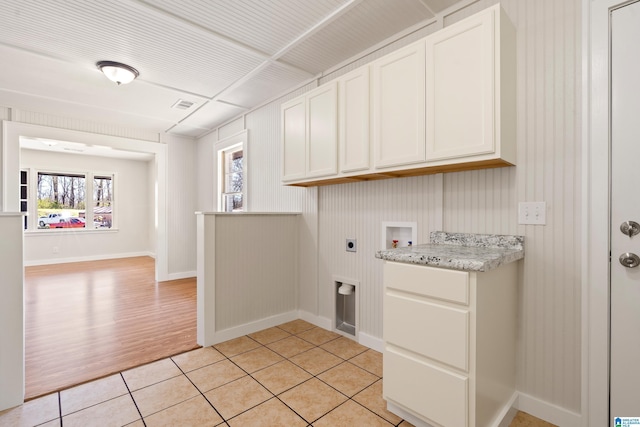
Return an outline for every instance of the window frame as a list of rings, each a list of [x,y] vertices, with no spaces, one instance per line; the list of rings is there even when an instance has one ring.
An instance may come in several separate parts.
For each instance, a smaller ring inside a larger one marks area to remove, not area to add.
[[[91,171],[76,169],[65,169],[44,167],[40,167],[21,168],[21,170],[26,170],[28,178],[28,202],[27,210],[29,219],[27,222],[27,227],[24,231],[28,233],[42,233],[47,234],[53,232],[84,232],[89,231],[94,232],[98,231],[102,232],[117,231],[117,224],[118,218],[117,205],[118,184],[117,173],[110,171]],[[38,227],[38,197],[37,178],[38,174],[49,174],[72,175],[83,176],[85,180],[85,228],[80,228],[42,229]],[[112,182],[111,221],[111,227],[107,228],[98,228],[94,227],[94,216],[93,209],[89,209],[94,204],[94,186],[93,182],[96,177],[111,177]]]
[[[243,210],[234,212],[249,212],[248,187],[248,161],[249,155],[248,132],[246,129],[229,137],[223,139],[214,144],[215,163],[217,167],[216,204],[216,208],[218,212],[225,212],[224,207],[223,196],[225,193],[225,175],[224,154],[234,151],[238,151],[239,147],[243,152],[243,158],[242,162],[243,168],[243,187],[242,191],[243,203]]]

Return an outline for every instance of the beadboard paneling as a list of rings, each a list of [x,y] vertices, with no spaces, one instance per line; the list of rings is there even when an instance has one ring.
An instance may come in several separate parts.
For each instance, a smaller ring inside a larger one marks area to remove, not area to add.
[[[298,277],[297,308],[314,315],[318,315],[318,271],[317,267],[318,247],[318,231],[317,188],[302,188],[281,185],[281,150],[280,107],[281,103],[300,95],[317,86],[314,82],[292,92],[285,97],[257,109],[246,115],[245,119],[249,135],[250,156],[249,163],[248,204],[252,212],[299,212],[303,214],[299,221],[298,248],[299,254]]]
[[[215,267],[215,330],[221,331],[295,310],[297,305],[297,291],[296,287],[298,216],[294,215],[215,215],[215,259],[212,263]],[[276,244],[279,250],[271,250]],[[213,260],[204,260],[209,264]]]
[[[397,50],[431,34],[440,28],[437,21],[433,21],[427,25],[414,31],[402,38],[384,43],[359,57],[351,62],[340,67],[322,76],[319,80],[319,84],[323,84],[332,80],[353,70],[369,63],[379,58]]]
[[[467,232],[497,234],[517,234],[516,167],[503,168],[444,174],[444,230],[452,232]],[[473,210],[473,214],[468,213]]]
[[[279,108],[282,98],[246,115],[251,144],[257,140],[251,167],[251,196],[256,210],[304,210],[303,221],[308,237],[309,250],[301,255],[300,265],[307,268],[308,276],[301,269],[299,308],[326,317],[333,316],[330,294],[333,274],[361,281],[360,330],[381,339],[381,267],[373,255],[378,246],[381,221],[418,221],[420,242],[434,229],[480,233],[521,234],[526,236],[526,255],[521,272],[519,316],[518,389],[530,397],[573,412],[580,412],[581,386],[580,230],[581,216],[580,149],[581,15],[580,0],[503,0],[501,4],[517,29],[517,92],[518,160],[515,168],[444,174],[442,200],[432,200],[438,186],[436,177],[421,177],[336,185],[311,189],[284,189],[280,183]],[[547,226],[518,226],[517,203],[521,201],[547,201]],[[324,83],[412,41],[424,33],[415,33],[372,52],[366,52],[354,62],[324,76],[319,83]],[[496,3],[492,0],[464,1],[468,6],[441,18],[446,26]],[[358,238],[358,253],[344,252],[345,238]],[[289,100],[316,85],[310,85],[285,97]],[[423,30],[425,35],[437,29],[439,22]],[[317,237],[317,251],[312,250],[314,232]]]
[[[441,229],[442,189],[442,174],[426,176],[334,185],[319,187],[319,281],[318,285],[321,316],[330,318],[334,316],[335,308],[331,306],[334,275],[359,281],[360,303],[360,331],[376,337],[382,337],[382,261],[375,258],[375,252],[381,249],[382,222],[417,222],[418,244],[428,242],[429,232]],[[345,252],[346,238],[357,239],[357,253]]]
[[[241,116],[226,124],[220,127],[217,132],[218,136],[218,141],[220,141],[236,134],[244,130],[245,128],[244,118],[245,117]]]
[[[114,125],[95,122],[69,117],[65,117],[48,114],[16,109],[12,109],[13,113],[12,121],[46,126],[86,132],[150,141],[159,142],[159,135],[157,133]]]
[[[205,212],[213,212],[217,210],[217,196],[216,192],[217,172],[214,168],[214,161],[216,157],[214,146],[218,139],[218,131],[216,130],[198,139],[196,143],[197,147],[196,161],[197,177],[196,183],[197,187],[197,195],[196,211]]]
[[[526,250],[520,294],[518,389],[527,394],[575,412],[580,412],[581,368],[581,286],[580,263],[581,239],[580,235],[581,213],[581,119],[579,114],[581,103],[581,4],[579,0],[556,1],[552,0],[536,1],[508,0],[500,2],[517,29],[517,93],[518,147],[517,166],[513,168],[446,174],[444,190],[444,229],[453,232],[524,234]],[[523,201],[547,201],[547,226],[517,225],[517,203]],[[493,4],[496,1],[480,1],[444,19],[447,25]]]
[[[271,103],[257,110],[246,116],[247,128],[249,132],[249,156],[247,160],[249,164],[248,187],[248,203],[252,212],[299,212],[304,202],[305,189],[281,185],[280,116],[280,103]]]

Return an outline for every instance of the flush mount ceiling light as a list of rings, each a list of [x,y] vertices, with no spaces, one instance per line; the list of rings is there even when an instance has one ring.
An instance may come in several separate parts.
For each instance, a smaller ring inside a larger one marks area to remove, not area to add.
[[[111,61],[100,61],[96,63],[97,68],[101,70],[105,75],[108,78],[119,85],[129,83],[139,76],[139,72],[134,68],[125,64]]]

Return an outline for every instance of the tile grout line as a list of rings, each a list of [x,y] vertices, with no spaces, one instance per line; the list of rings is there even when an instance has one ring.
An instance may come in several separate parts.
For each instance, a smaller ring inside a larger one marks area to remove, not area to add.
[[[229,357],[225,355],[220,351],[215,349],[225,356],[226,359],[237,367],[244,372],[251,378],[255,381],[263,388],[272,395],[270,398],[251,407],[246,409],[230,418],[228,419],[230,420],[239,416],[274,398],[278,399],[279,401],[283,403],[286,407],[297,415],[309,425],[306,419],[299,414],[283,402],[270,390],[259,381],[250,373],[236,363]],[[248,335],[244,335],[258,343],[262,347],[266,348],[271,351],[277,354],[285,360],[289,360],[288,359],[254,339]],[[244,354],[257,349],[261,347],[257,347],[242,353],[237,354],[231,357],[235,357],[239,355]],[[282,361],[279,361],[254,372],[258,372],[269,367],[273,366]],[[229,384],[233,382],[239,380],[237,379],[225,384]],[[277,342],[277,340],[273,342]]]
[[[274,394],[271,390],[268,389],[250,373],[236,363],[228,356],[216,349],[218,351],[222,354],[232,363],[244,372],[272,395],[272,397],[233,416],[231,419],[235,418],[274,398],[275,398],[303,420],[311,427],[312,422],[307,421],[307,419],[301,415],[279,398],[279,395]],[[243,335],[259,344],[259,347],[236,354],[230,357],[235,357],[239,355],[248,353],[257,349],[263,347],[277,354],[284,359],[282,361],[288,361],[308,373],[312,375],[312,377],[280,393],[281,394],[298,386],[316,377],[315,376],[286,357],[271,349],[265,344],[261,343],[248,335]],[[290,334],[289,336],[267,344],[271,344],[291,337],[296,337],[314,346],[310,349],[309,349],[297,354],[302,354],[306,352],[319,347],[319,346],[283,329],[278,328]],[[281,362],[279,361],[254,372],[258,372]],[[299,332],[301,333],[314,328],[312,328]]]
[[[367,389],[383,379],[376,374],[349,361],[371,349],[366,347],[363,351],[358,353],[347,359],[344,358],[326,349],[322,348],[323,345],[341,338],[342,336],[335,338],[320,344],[316,344],[298,336],[293,334],[290,336],[294,336],[307,342],[315,346],[314,347],[297,354],[293,356],[296,356],[312,350],[318,348],[341,359],[342,362],[315,375],[306,370],[301,366],[292,361],[288,358],[284,358],[306,372],[312,375],[312,377],[282,392],[281,394],[315,378],[344,396],[347,398],[344,402],[319,417],[315,420],[309,423],[310,425],[346,403],[350,400],[361,407],[367,410],[391,425],[395,425],[374,411],[353,399],[353,397]],[[320,375],[346,362],[347,362],[356,367],[374,376],[378,379],[350,397],[317,376]],[[277,398],[294,412],[296,412],[283,401],[279,398],[279,394],[275,397]],[[401,419],[398,425],[405,421]],[[360,345],[357,341],[356,344]]]
[[[307,350],[298,353],[292,357],[308,352],[314,349],[318,348],[342,360],[341,362],[314,375],[293,361],[268,347],[268,345],[289,338],[288,337],[265,344],[261,343],[248,335],[244,335],[258,343],[262,347],[274,352],[283,358],[284,361],[288,361],[312,376],[308,379],[276,395],[268,389],[250,373],[248,372],[225,355],[229,361],[235,365],[258,383],[289,409],[310,425],[327,415],[334,410],[348,402],[350,400],[361,407],[367,410],[391,425],[395,425],[394,424],[372,410],[356,401],[351,397],[345,394],[320,378],[318,376],[346,362],[376,377],[375,381],[353,395],[355,396],[370,387],[381,379],[378,375],[350,362],[350,360],[364,353],[369,350],[369,347],[347,359],[321,347],[321,346],[333,341],[340,339],[342,336],[334,338],[320,344],[316,344],[290,332],[284,331],[290,334],[290,337],[295,337],[315,346]],[[288,391],[315,378],[347,398],[344,402],[333,408],[313,421],[309,421],[303,417],[286,403],[279,396]],[[234,418],[258,406],[264,402],[261,403],[245,410],[231,418]],[[253,351],[261,347],[259,347],[231,356],[233,357]],[[281,362],[276,362],[255,372],[258,372]],[[303,333],[314,328],[311,328],[298,333]]]
[[[61,392],[57,392],[58,402],[59,414],[60,426],[63,427],[63,421],[61,403]]]
[[[131,398],[140,416],[140,419],[143,423],[144,427],[146,427],[146,423],[142,414],[134,397],[133,396],[128,384],[127,383],[124,377],[122,372],[119,373],[119,374],[124,383],[129,395]]]
[[[227,421],[213,404],[209,400],[206,396],[195,384],[182,368],[174,361],[172,357],[169,358],[185,377],[195,388],[220,417],[222,419],[223,423],[217,425],[224,424],[228,426]],[[185,402],[186,400],[171,406],[172,407]],[[217,363],[222,362],[220,361],[208,365],[204,365],[203,367],[211,365]],[[214,346],[208,346],[212,348]],[[202,367],[195,369],[201,369]],[[200,347],[203,348],[208,348],[206,347]]]

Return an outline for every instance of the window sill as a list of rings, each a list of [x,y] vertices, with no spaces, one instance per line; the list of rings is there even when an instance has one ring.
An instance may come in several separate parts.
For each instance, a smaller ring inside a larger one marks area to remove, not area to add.
[[[69,233],[71,234],[75,234],[79,233],[84,234],[99,234],[114,233],[120,230],[116,228],[93,229],[71,228],[64,229],[64,228],[55,229],[30,230],[25,230],[24,233],[25,236],[38,236],[53,235]]]

